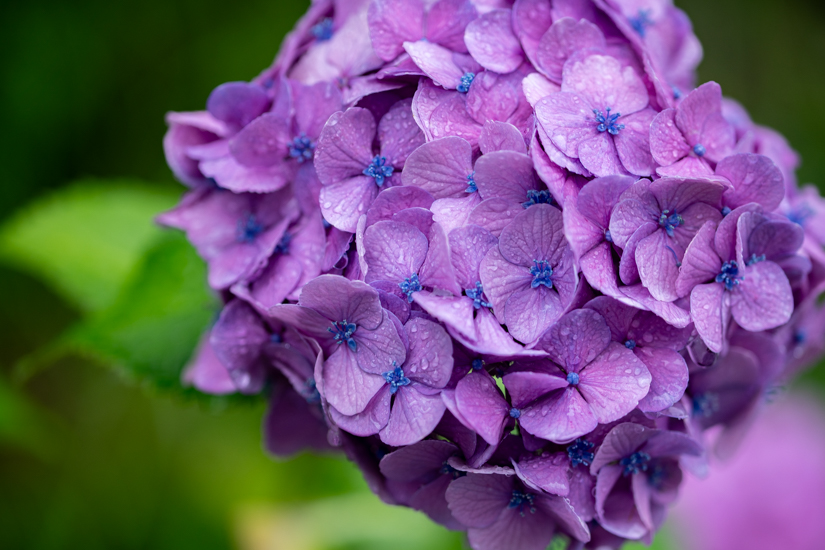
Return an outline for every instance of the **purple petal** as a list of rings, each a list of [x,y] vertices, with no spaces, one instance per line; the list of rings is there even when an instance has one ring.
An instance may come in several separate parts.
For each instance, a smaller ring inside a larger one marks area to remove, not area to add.
[[[560,319],[544,336],[539,345],[543,349],[549,354],[550,359],[562,366],[568,371],[578,372],[597,358],[601,353],[607,349],[611,339],[610,330],[602,317],[594,311],[587,309],[571,311]]]
[[[516,291],[506,301],[504,311],[504,320],[511,335],[517,340],[529,345],[537,341],[544,333],[562,314],[564,309],[558,293],[543,286],[536,288],[527,287]]]
[[[445,330],[439,325],[421,318],[412,318],[405,327],[409,342],[409,348],[404,366],[405,375],[412,380],[433,388],[443,388],[447,383],[452,375],[453,367],[452,342]]]
[[[555,367],[549,372],[515,371],[504,375],[503,380],[511,399],[513,406],[517,408],[525,407],[538,398],[555,390],[567,388],[569,384],[562,373]]]
[[[627,173],[619,158],[613,138],[607,133],[597,133],[596,135],[581,142],[578,148],[578,157],[584,167],[597,176],[604,176]]]
[[[655,299],[668,302],[673,301],[679,297],[676,291],[676,280],[679,274],[679,268],[682,255],[680,248],[674,246],[675,242],[662,230],[658,230],[641,240],[637,246],[635,253],[635,258],[642,284],[647,288]]]
[[[730,318],[730,311],[729,298],[722,283],[713,283],[698,285],[693,288],[690,295],[690,312],[697,331],[699,335],[711,351],[718,353],[722,351],[725,345],[725,339]]]
[[[553,22],[553,17],[550,4],[539,0],[516,0],[513,6],[513,29],[529,59],[534,65],[538,64],[536,56],[540,40],[544,34]]]
[[[315,166],[321,183],[327,185],[335,183],[360,174],[372,161],[373,155],[371,146],[376,130],[376,124],[371,112],[361,108],[351,108],[346,111],[333,114],[326,123],[319,138],[315,156]]]
[[[273,113],[266,113],[256,119],[246,126],[228,142],[230,151],[237,161],[246,166],[254,167],[259,166],[269,166],[288,157],[288,143],[291,138],[290,131],[286,121],[280,115]]]
[[[474,311],[473,300],[465,296],[444,296],[424,291],[413,294],[414,301],[425,311],[434,318],[443,323],[449,328],[458,332],[465,338],[472,340],[477,340],[476,326],[474,320]]]
[[[585,96],[593,108],[602,109],[610,108],[612,112],[627,116],[648,106],[648,94],[643,82],[631,67],[622,67],[618,60],[612,57],[600,55],[592,55],[581,60],[572,61],[565,64],[562,85],[562,92],[574,92]]]
[[[570,462],[567,456],[563,453],[545,454],[539,456],[529,456],[514,464],[516,475],[527,485],[536,490],[562,496],[568,496],[570,489],[568,471]]]
[[[366,212],[378,193],[378,188],[372,178],[364,176],[356,176],[321,188],[319,199],[323,216],[328,222],[339,230],[354,233],[356,230],[359,217]]]
[[[513,219],[516,216],[524,211],[522,206],[503,199],[493,198],[481,202],[472,210],[467,220],[467,224],[474,224],[482,227],[488,230],[496,237],[500,236],[502,231]]]
[[[636,257],[636,251],[639,243],[646,238],[654,233],[658,229],[658,225],[652,222],[645,222],[636,230],[627,242],[624,248],[620,261],[619,273],[622,282],[627,285],[634,284],[640,281],[640,277]]]
[[[557,263],[568,246],[565,240],[564,233],[563,215],[560,210],[552,206],[544,204],[537,204],[520,213],[501,233],[499,249],[506,260],[522,266],[532,266],[535,260],[546,260],[553,264]]]
[[[233,300],[224,308],[218,321],[212,329],[209,344],[220,361],[225,367],[238,389],[245,393],[256,393],[262,389],[266,375],[265,366],[261,358],[262,346],[269,341],[269,335],[265,328],[262,320],[249,305],[239,300]]]
[[[479,146],[483,154],[487,154],[495,151],[512,151],[527,154],[527,148],[522,133],[514,126],[506,122],[494,121],[490,120],[484,124],[479,140]]]
[[[407,186],[398,186],[389,188],[378,194],[367,213],[366,226],[370,226],[379,221],[392,219],[395,214],[409,208],[430,208],[433,202],[433,197],[427,192],[419,187]]]
[[[270,403],[263,424],[265,450],[276,457],[287,458],[301,451],[309,449],[322,452],[331,450],[327,437],[329,429],[325,423],[313,413],[313,409],[309,408],[304,398],[284,385],[274,388],[269,402]]]
[[[386,221],[381,221],[367,228],[364,239],[366,251],[366,261],[369,267],[367,274],[367,281],[388,280],[386,281],[400,282],[414,274],[418,273],[425,259],[429,245],[426,236],[413,226],[402,222]]]
[[[306,285],[302,292],[300,305],[313,309],[331,321],[338,321],[347,320],[367,330],[374,330],[382,323],[383,315],[376,290],[359,281],[350,281],[343,277],[335,275],[321,275]]]
[[[491,377],[485,373],[473,372],[463,378],[456,387],[455,398],[458,409],[463,417],[480,436],[491,445],[496,445],[501,439],[505,421],[508,416],[510,408]]]
[[[553,24],[541,37],[536,54],[535,62],[537,67],[551,80],[561,83],[564,65],[570,55],[579,50],[591,48],[600,49],[605,48],[605,39],[603,34],[596,25],[584,19],[579,21],[566,17],[556,20]]]
[[[469,0],[440,0],[432,5],[427,16],[427,26],[426,37],[428,41],[439,44],[457,52],[467,52],[464,38],[466,26],[478,16],[475,6]]]
[[[552,540],[554,531],[552,520],[543,513],[521,513],[513,508],[505,508],[496,522],[485,528],[468,528],[468,540],[472,548],[479,550],[497,550],[503,548],[517,548],[521,550],[544,550]]]
[[[368,12],[369,32],[373,48],[378,56],[385,61],[391,61],[404,51],[402,45],[404,41],[414,41],[423,37],[424,13],[424,3],[417,1],[391,0],[379,0],[370,3]]]
[[[713,279],[721,271],[722,261],[714,249],[714,238],[716,234],[716,224],[708,221],[695,236],[685,253],[679,275],[676,282],[676,292],[681,297],[688,295],[695,285],[701,284]]]
[[[637,357],[647,366],[651,376],[650,391],[639,403],[639,409],[644,412],[657,412],[662,411],[673,405],[681,399],[687,386],[688,380],[688,369],[684,359],[680,354],[671,349],[651,347],[644,347],[633,350]]]
[[[749,266],[742,272],[744,278],[734,290],[731,299],[731,311],[738,324],[746,330],[757,332],[774,328],[788,322],[793,311],[793,295],[787,277],[779,266],[773,262],[767,261],[762,261]]]
[[[433,218],[442,228],[446,232],[450,232],[455,229],[468,224],[468,219],[475,207],[479,204],[480,198],[477,193],[471,193],[459,198],[449,198],[437,199],[431,207]]]
[[[605,351],[579,373],[580,378],[579,389],[601,423],[607,423],[617,420],[634,409],[638,403],[648,392],[652,378],[646,366],[629,350],[622,344],[611,342]]]
[[[716,168],[716,174],[727,178],[733,185],[733,189],[728,190],[724,196],[725,204],[732,209],[753,202],[759,203],[768,211],[776,210],[785,194],[784,181],[781,171],[767,156],[742,153],[727,157],[720,161]]]
[[[500,322],[504,323],[504,311],[506,302],[511,295],[520,290],[535,290],[530,288],[531,282],[533,277],[526,267],[513,264],[502,257],[499,247],[492,247],[481,263],[479,271],[485,293],[493,305],[493,310]]]
[[[438,424],[446,409],[440,395],[424,395],[416,390],[416,385],[402,387],[396,394],[387,426],[379,433],[382,442],[392,446],[410,445],[420,441],[431,433]]]
[[[680,159],[688,155],[691,149],[675,122],[676,114],[676,109],[665,109],[654,118],[650,127],[650,147],[653,158],[659,165],[668,166],[673,164]]]
[[[598,424],[598,419],[591,408],[578,391],[570,385],[568,388],[543,398],[524,408],[519,419],[520,426],[526,431],[538,437],[562,444],[569,442],[592,431]]]
[[[439,440],[426,440],[415,444],[399,449],[384,456],[381,460],[379,466],[381,473],[390,479],[405,482],[413,482],[427,476],[433,472],[440,470],[448,458],[458,453],[458,448],[451,443]]]
[[[356,436],[364,437],[376,434],[386,426],[391,414],[390,409],[391,396],[388,385],[380,389],[360,413],[349,415],[344,415],[333,406],[329,410],[332,421],[340,428]]]
[[[513,489],[513,478],[502,475],[488,475],[471,473],[452,482],[446,492],[446,497],[454,517],[463,524],[472,527],[485,527],[495,522],[509,503]]]
[[[585,140],[598,135],[591,105],[578,94],[563,91],[543,98],[535,106],[537,120],[553,143],[564,155],[574,158],[578,158],[579,145]]]
[[[462,290],[456,281],[455,271],[451,262],[451,254],[446,234],[440,225],[436,223],[430,228],[429,237],[429,248],[424,262],[420,270],[420,278],[423,285],[450,292],[455,295],[461,295]]]
[[[459,137],[448,137],[432,141],[420,147],[410,155],[404,167],[402,178],[404,185],[410,185],[419,187],[430,193],[436,199],[449,197],[458,198],[467,196],[468,177],[473,173],[472,158],[472,147],[467,141]]]
[[[613,139],[620,160],[625,169],[634,175],[649,177],[653,172],[656,165],[650,152],[650,143],[649,139],[651,122],[657,114],[654,110],[647,108],[619,119],[624,127]]]
[[[383,116],[378,126],[378,137],[381,143],[381,155],[387,159],[387,163],[398,169],[403,167],[409,155],[420,146],[424,144],[425,138],[413,118],[411,107],[412,98],[399,101]]]
[[[466,29],[464,39],[466,46],[473,58],[481,64],[485,69],[502,74],[507,74],[517,69],[521,64],[524,58],[521,46],[513,31],[511,23],[511,9],[495,9],[470,22]]]
[[[598,449],[590,467],[591,473],[595,475],[610,464],[630,455],[639,449],[652,437],[659,432],[639,424],[626,422],[619,424],[611,429]]]
[[[484,155],[476,162],[474,179],[478,187],[478,191],[482,198],[487,199],[495,197],[503,198],[520,204],[526,202],[528,190],[539,190],[540,186],[534,170],[532,160],[528,155],[511,151],[498,151]]]
[[[405,345],[399,334],[400,326],[396,327],[394,319],[384,310],[382,323],[373,331],[356,331],[353,337],[357,344],[357,350],[354,354],[360,367],[367,372],[374,374],[381,374],[391,369],[392,363],[402,364],[406,356]]]
[[[324,363],[322,373],[323,384],[325,389],[324,396],[335,409],[345,416],[357,415],[365,410],[375,395],[383,388],[387,387],[385,381],[381,375],[367,373],[359,367],[356,354],[344,347],[340,347]],[[377,433],[380,427],[371,433]],[[389,397],[386,404],[389,405]],[[387,406],[387,416],[389,411]]]
[[[560,92],[560,86],[554,82],[552,82],[539,73],[534,72],[529,74],[522,82],[522,89],[529,104],[535,108],[540,100],[552,94]]]
[[[229,82],[220,85],[212,91],[207,101],[207,109],[215,118],[238,128],[244,127],[269,108],[270,102],[264,89],[257,85],[244,82]]]
[[[455,270],[458,283],[465,289],[474,288],[476,282],[480,280],[479,269],[482,260],[489,250],[495,246],[498,241],[494,235],[487,230],[477,225],[467,225],[450,231],[449,241],[452,264]]]
[[[455,90],[460,84],[462,78],[466,71],[457,63],[459,54],[435,43],[420,40],[415,42],[404,42],[404,48],[414,63],[436,84],[446,89]],[[461,65],[467,65],[464,61]]]
[[[219,359],[209,341],[207,332],[201,340],[193,358],[185,367],[182,378],[185,385],[190,385],[202,392],[217,395],[235,393],[237,389],[227,369]]]

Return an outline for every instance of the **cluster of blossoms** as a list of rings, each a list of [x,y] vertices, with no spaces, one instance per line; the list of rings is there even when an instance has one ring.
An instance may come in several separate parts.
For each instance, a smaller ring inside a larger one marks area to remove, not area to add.
[[[225,305],[184,378],[205,393],[270,393],[264,431],[267,448],[276,455],[340,447],[358,464],[374,491],[385,501],[418,509],[450,529],[466,530],[473,549],[541,550],[558,534],[573,548],[617,548],[627,539],[650,541],[677,495],[684,471],[702,474],[710,454],[730,455],[767,396],[822,352],[825,311],[816,301],[825,285],[825,203],[814,187],[798,188],[793,176],[798,160],[781,135],[757,125],[712,82],[694,88],[694,71],[702,52],[685,15],[665,0],[316,0],[285,41],[273,65],[252,81],[222,84],[210,94],[205,112],[171,113],[164,145],[171,170],[192,189],[160,222],[183,230],[208,264],[209,281]]]

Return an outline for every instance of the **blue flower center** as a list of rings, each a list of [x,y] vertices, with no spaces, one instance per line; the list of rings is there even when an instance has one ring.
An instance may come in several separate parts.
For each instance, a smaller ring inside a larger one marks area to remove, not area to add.
[[[399,387],[406,386],[411,383],[410,379],[405,376],[402,368],[393,360],[392,366],[394,367],[393,370],[385,372],[382,375],[386,382],[386,383],[390,385],[390,393],[395,394],[398,390]]]
[[[750,266],[756,263],[767,260],[766,259],[766,258],[765,254],[764,254],[757,256],[754,252],[749,259],[747,261],[747,266]]]
[[[302,133],[301,135],[294,138],[289,144],[289,153],[290,157],[295,158],[300,163],[312,160],[316,145],[312,141],[312,140]]]
[[[624,344],[627,349],[631,350],[635,349],[637,345],[635,341],[636,340],[628,339]]]
[[[321,397],[314,379],[311,378],[306,381],[302,390],[301,394],[309,404],[320,403]]]
[[[613,242],[612,235],[609,229],[606,229],[604,232],[604,237],[606,241],[611,243]]]
[[[680,89],[675,86],[671,86],[673,95],[673,98],[676,100],[680,99],[683,95]]]
[[[281,335],[277,333],[272,333],[274,334],[271,334],[269,339],[271,343],[275,344],[279,344],[283,342],[283,339]]]
[[[527,201],[522,204],[523,208],[528,208],[533,205],[538,204],[553,204],[553,200],[552,196],[548,190],[527,190]]]
[[[695,155],[699,157],[703,157],[706,153],[706,149],[703,145],[699,144],[697,144],[693,147],[693,151]]]
[[[251,214],[247,214],[244,219],[238,221],[237,227],[236,240],[243,243],[251,243],[264,231],[264,227],[258,222],[255,215]]]
[[[469,289],[465,289],[465,295],[473,300],[473,305],[474,309],[479,309],[483,307],[489,308],[493,305],[483,299],[483,289],[481,281],[477,281],[474,288]]]
[[[611,108],[607,107],[604,115],[601,110],[595,109],[593,111],[597,124],[596,129],[601,133],[606,131],[612,135],[617,135],[620,131],[626,127],[622,124],[618,124],[617,121],[621,114],[619,113],[611,113]]]
[[[586,466],[590,466],[596,454],[591,450],[595,447],[594,443],[588,441],[582,438],[577,438],[575,442],[567,447],[567,453],[572,465],[570,466],[575,467],[580,464]]]
[[[804,227],[806,220],[814,214],[811,208],[805,204],[803,204],[788,212],[787,217],[790,221]]]
[[[530,286],[535,289],[542,285],[546,286],[548,288],[553,288],[553,283],[551,277],[554,271],[547,260],[533,260],[534,266],[530,268],[530,274],[534,276]]]
[[[727,291],[732,291],[745,277],[740,276],[737,262],[733,260],[723,264],[720,273],[715,277],[715,282],[724,284]]]
[[[467,177],[467,187],[465,190],[466,193],[473,193],[478,191],[476,183],[474,179],[475,171],[474,171],[469,175]]]
[[[580,377],[578,373],[574,372],[569,372],[566,377],[567,382],[572,385],[578,385],[580,381]]]
[[[732,211],[730,207],[726,206],[722,208],[721,212],[723,216],[723,217],[729,215],[731,212]]]
[[[484,361],[480,358],[472,359],[471,366],[474,371],[478,371],[482,369],[484,365]]]
[[[275,248],[273,252],[283,254],[288,254],[290,245],[292,238],[291,234],[285,232],[284,234]]]
[[[658,222],[659,226],[663,228],[669,237],[674,237],[674,229],[685,223],[682,216],[675,212],[672,212],[668,209],[664,209],[660,215]]]
[[[692,399],[692,404],[693,414],[698,417],[708,418],[719,410],[719,398],[714,392],[705,392],[694,395]]]
[[[651,469],[651,470],[648,474],[648,484],[655,489],[660,489],[667,480],[669,476],[667,470],[660,464],[655,464]]]
[[[805,331],[801,330],[802,329],[797,329],[793,335],[793,344],[800,345],[805,343],[807,339],[807,335],[806,335]]]
[[[467,72],[461,77],[460,82],[456,88],[458,92],[463,93],[467,93],[475,77],[475,73]]]
[[[407,278],[402,282],[398,284],[402,292],[406,295],[408,303],[412,303],[413,300],[412,295],[414,292],[421,291],[423,287],[420,282],[419,278],[417,274],[413,274],[408,278]]]
[[[353,335],[357,329],[357,325],[344,320],[342,321],[337,321],[332,323],[332,327],[327,329],[333,336],[336,343],[339,344],[346,343],[349,349],[354,352],[357,351],[357,342],[354,340]]]
[[[375,156],[369,165],[364,169],[362,173],[367,176],[373,178],[378,187],[382,187],[385,182],[385,179],[391,176],[394,170],[391,166],[386,165],[386,157],[380,156]]]
[[[515,489],[512,493],[508,508],[517,509],[521,516],[525,516],[525,508],[532,514],[536,512],[536,508],[534,506],[535,495]]]
[[[440,470],[441,475],[451,475],[452,479],[456,479],[467,475],[467,473],[456,469],[451,466],[447,461],[444,461]]]
[[[650,455],[642,451],[638,451],[620,460],[619,464],[624,467],[623,474],[625,476],[629,476],[633,474],[638,474],[642,472],[647,471],[649,463],[651,459]]]
[[[648,28],[653,25],[653,21],[650,18],[650,10],[640,9],[637,16],[628,18],[628,20],[632,28],[644,39]]]
[[[311,28],[311,33],[318,42],[328,41],[333,35],[333,20],[330,18],[325,18]]]
[[[518,419],[521,415],[521,411],[514,407],[509,410],[509,416],[514,419]]]

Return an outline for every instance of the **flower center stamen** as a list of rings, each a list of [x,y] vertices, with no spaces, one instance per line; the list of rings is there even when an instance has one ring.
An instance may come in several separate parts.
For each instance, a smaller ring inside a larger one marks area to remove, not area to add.
[[[733,260],[723,264],[720,273],[715,277],[715,282],[719,283],[723,283],[727,291],[732,291],[744,278],[743,276],[739,276],[739,271],[737,262]]]
[[[393,167],[386,165],[387,159],[383,156],[375,156],[369,165],[364,169],[362,173],[367,176],[373,178],[378,187],[382,187],[385,182],[385,179],[393,175]]]
[[[552,289],[553,287],[553,283],[551,277],[554,271],[547,260],[533,260],[534,266],[530,268],[530,274],[534,276],[530,286],[535,289],[542,285]]]
[[[574,372],[571,372],[567,374],[566,379],[569,384],[574,385],[574,386],[579,384],[580,380],[580,378],[579,374]]]
[[[421,291],[423,288],[420,282],[419,278],[417,274],[413,274],[408,278],[407,278],[402,282],[398,284],[402,292],[406,295],[408,303],[412,303],[413,300],[412,295],[415,292]]]
[[[319,43],[331,39],[333,32],[333,20],[330,18],[325,18],[311,28],[311,33]]]
[[[237,228],[236,241],[244,243],[251,243],[264,231],[264,227],[258,222],[254,214],[247,214],[245,218],[238,221]]]
[[[534,504],[535,495],[517,490],[513,490],[510,501],[508,505],[509,508],[517,509],[522,518],[525,514],[524,509],[526,506],[532,515],[536,512]]]
[[[461,93],[467,93],[476,75],[471,72],[467,72],[461,77],[460,82],[456,89]]]
[[[296,136],[289,144],[289,154],[291,158],[295,158],[300,163],[312,160],[316,146],[311,139],[303,133],[299,136]]]
[[[483,289],[481,281],[477,281],[474,288],[469,289],[465,289],[465,295],[473,300],[473,305],[474,309],[479,309],[483,307],[489,308],[493,305],[483,299]]]
[[[633,29],[643,38],[645,37],[647,28],[654,24],[650,17],[650,10],[640,9],[636,17],[630,17],[628,21]]]
[[[528,208],[533,205],[538,204],[548,204],[552,205],[554,202],[552,196],[548,190],[531,190],[533,189],[527,191],[527,201],[522,204],[523,208]]]
[[[601,133],[606,131],[612,135],[618,135],[619,131],[625,128],[625,125],[621,124],[617,124],[617,120],[621,115],[621,113],[611,113],[611,108],[607,107],[604,115],[601,110],[595,109],[593,111],[597,124],[596,129]]]
[[[669,237],[674,237],[674,229],[684,224],[684,220],[682,216],[665,208],[660,215],[658,222],[659,226],[663,228]]]
[[[623,474],[625,477],[647,471],[649,463],[651,459],[650,455],[641,451],[637,451],[627,457],[623,458],[619,461],[619,464],[624,467]]]
[[[357,342],[354,340],[353,335],[357,329],[357,325],[344,320],[342,321],[337,321],[332,323],[332,327],[327,329],[333,336],[336,343],[339,344],[345,343],[351,351],[356,352],[357,350]]]
[[[398,390],[399,387],[406,386],[411,383],[410,379],[405,376],[402,368],[393,360],[392,366],[394,367],[393,370],[382,373],[382,375],[385,380],[390,386],[390,393],[394,395]]]
[[[468,184],[467,188],[465,190],[466,193],[473,193],[478,191],[477,185],[474,179],[475,171],[467,176],[467,180]]]
[[[571,463],[571,467],[575,467],[580,464],[586,466],[590,466],[596,454],[591,450],[594,448],[595,444],[579,437],[575,442],[567,447],[567,453]]]

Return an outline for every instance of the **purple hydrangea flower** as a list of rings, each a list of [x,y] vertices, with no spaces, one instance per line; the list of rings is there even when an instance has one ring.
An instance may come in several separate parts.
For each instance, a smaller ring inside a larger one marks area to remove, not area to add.
[[[600,525],[615,535],[630,539],[643,539],[649,543],[653,532],[663,523],[665,507],[675,500],[682,475],[678,460],[682,455],[697,456],[702,452],[701,446],[688,436],[677,432],[650,429],[638,424],[624,423],[613,428],[599,448],[591,465],[591,471],[597,476],[596,495],[596,508]]]
[[[669,176],[694,177],[712,175],[712,166],[733,151],[735,136],[734,129],[724,118],[721,111],[721,87],[714,82],[709,82],[692,91],[675,109],[667,109],[658,114],[650,126],[650,149],[654,159],[662,166],[656,170],[659,175]]]
[[[678,353],[685,348],[692,335],[692,328],[678,329],[670,325],[653,313],[636,309],[611,298],[602,296],[590,301],[586,307],[598,312],[606,321],[611,333],[613,341],[621,344],[634,353],[638,359],[645,364],[651,375],[650,391],[639,403],[639,409],[645,412],[658,412],[663,411],[681,400],[688,382],[688,368],[684,358]]]
[[[709,348],[715,352],[723,351],[729,322],[732,316],[741,327],[750,331],[761,331],[777,327],[789,321],[793,308],[793,296],[787,277],[775,260],[794,254],[801,246],[803,237],[801,229],[793,223],[767,219],[764,215],[749,211],[736,211],[724,219],[716,230],[713,222],[706,223],[689,246],[675,287],[680,296],[690,295],[691,313],[697,331]]]
[[[237,282],[249,277],[261,269],[280,242],[287,228],[294,220],[297,214],[296,205],[288,190],[263,195],[251,194],[234,194],[228,191],[202,187],[193,191],[174,209],[158,217],[158,221],[166,225],[184,230],[199,253],[207,262],[209,269],[209,285],[216,289],[225,289]]]
[[[393,174],[402,168],[407,157],[414,149],[423,143],[423,136],[413,120],[410,110],[410,101],[406,100],[398,103],[383,117],[377,129],[377,136],[381,146],[377,153],[373,148],[373,143],[376,138],[376,125],[372,114],[364,108],[353,108],[332,115],[322,131],[317,145],[315,166],[321,183],[320,206],[325,219],[331,224],[344,231],[355,232],[358,218],[364,214],[381,189],[393,185]]]
[[[581,541],[589,541],[589,531],[586,524],[578,517],[568,501],[561,497],[529,489],[512,475],[470,473],[455,480],[446,490],[446,497],[454,517],[467,527],[470,544],[477,550],[490,550],[502,548],[511,548],[515,550],[539,550],[545,548],[557,532],[565,533]]]
[[[629,173],[649,177],[654,167],[648,148],[648,129],[655,113],[648,105],[648,95],[642,81],[631,67],[624,67],[614,58],[601,55],[592,55],[581,59],[572,58],[565,64],[561,92],[545,97],[536,106],[537,120],[554,145],[566,156],[579,160],[585,168],[597,176]]]
[[[482,285],[493,306],[493,310],[500,323],[506,324],[513,337],[527,344],[535,343],[541,336],[563,313],[574,297],[577,281],[572,252],[564,237],[562,214],[556,207],[540,204],[524,210],[502,231],[498,246],[492,248],[481,262],[480,275]]]
[[[402,363],[394,361],[386,366],[381,374],[385,384],[378,390],[364,410],[355,415],[348,416],[338,412],[335,408],[331,408],[332,419],[341,428],[355,435],[365,436],[377,433],[383,442],[394,447],[414,444],[430,434],[438,424],[446,408],[438,392],[445,386],[451,377],[453,365],[451,351],[452,345],[449,337],[441,326],[421,318],[412,318],[404,327],[404,338],[407,344],[406,360]],[[336,391],[328,387],[327,392]]]
[[[324,398],[342,414],[353,415],[362,412],[385,383],[382,375],[393,362],[402,364],[406,356],[403,343],[389,315],[381,306],[378,292],[364,283],[333,275],[323,275],[308,283],[303,289],[298,305],[277,305],[270,309],[270,316],[289,324],[307,336],[316,339],[328,357],[323,366]]]
[[[641,282],[656,300],[673,301],[678,297],[676,290],[676,280],[686,249],[696,233],[706,221],[716,222],[722,218],[719,203],[726,186],[714,180],[663,178],[652,182],[641,180],[635,184],[624,194],[611,215],[609,227],[612,241],[624,250],[621,262],[634,262]],[[635,281],[624,278],[626,283]]]
[[[600,423],[612,422],[632,411],[647,394],[651,383],[651,375],[644,363],[625,345],[611,341],[610,330],[602,317],[593,311],[577,310],[567,314],[545,334],[540,343],[552,362],[516,370],[505,375],[503,380],[512,398],[512,407],[519,411],[518,420],[522,429],[538,437],[559,443],[566,443],[590,432]]]

